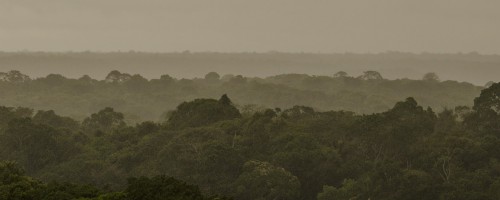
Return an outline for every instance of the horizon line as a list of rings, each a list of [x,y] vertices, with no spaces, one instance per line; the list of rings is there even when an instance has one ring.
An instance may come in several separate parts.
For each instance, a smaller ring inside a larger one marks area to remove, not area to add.
[[[424,51],[420,52],[402,51],[397,51],[391,50],[376,52],[352,52],[348,51],[342,52],[323,52],[301,51],[278,51],[274,50],[264,51],[193,51],[189,50],[175,51],[153,51],[131,50],[115,50],[111,51],[91,50],[78,50],[56,51],[27,50],[8,51],[4,50],[0,50],[0,53],[38,53],[57,54],[80,53],[92,53],[96,54],[117,53],[132,53],[155,54],[221,54],[298,54],[321,55],[339,55],[344,54],[367,55],[396,54],[426,55],[466,55],[489,56],[500,56],[500,53],[483,53],[475,51],[463,52],[434,52]]]

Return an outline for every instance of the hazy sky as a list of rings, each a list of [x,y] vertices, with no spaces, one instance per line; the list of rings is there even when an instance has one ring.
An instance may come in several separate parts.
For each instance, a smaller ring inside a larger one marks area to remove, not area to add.
[[[390,50],[418,52],[469,52],[474,51],[490,54],[500,54],[500,0],[244,0],[45,0],[0,0],[0,50],[7,51],[32,50],[39,51],[82,51],[86,50],[103,51],[131,50],[168,52],[189,50],[194,51],[252,51],[263,52],[272,50],[294,52],[382,52]]]

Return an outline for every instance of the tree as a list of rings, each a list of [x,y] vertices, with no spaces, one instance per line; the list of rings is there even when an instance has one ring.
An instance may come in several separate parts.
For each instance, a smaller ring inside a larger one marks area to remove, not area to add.
[[[147,121],[136,125],[136,129],[138,133],[140,136],[144,136],[158,131],[160,128],[159,124],[153,123],[155,122]]]
[[[17,166],[17,164],[12,162],[0,162],[0,199],[17,200],[30,200],[34,199],[39,200],[62,200],[85,199],[93,199],[98,197],[102,193],[96,188],[89,185],[79,185],[68,183],[51,182],[46,184],[25,175],[24,170]],[[97,198],[100,200],[114,200],[116,199],[104,198]],[[103,197],[109,196],[111,195],[103,195]]]
[[[128,185],[125,191],[129,200],[204,200],[204,197],[197,186],[189,185],[186,183],[175,179],[171,177],[161,176],[157,176],[150,179],[145,177],[137,178],[130,178],[128,181]]]
[[[244,163],[243,172],[238,178],[235,183],[236,193],[235,197],[238,199],[247,200],[261,199],[264,200],[275,200],[298,199],[299,197],[300,183],[297,177],[296,177],[283,168],[275,166],[267,162],[254,160]]]
[[[33,172],[42,168],[46,165],[53,163],[62,158],[61,146],[57,138],[61,133],[53,128],[45,125],[34,124],[30,118],[24,118],[22,119],[14,119],[9,122],[4,134],[0,135],[0,144],[3,148],[3,151],[9,152],[9,158],[14,159],[21,163],[29,172]]]
[[[197,99],[193,101],[189,102],[185,102],[179,105],[176,110],[172,112],[168,120],[169,125],[174,129],[178,129],[190,127],[197,127],[213,123],[224,120],[228,120],[241,117],[241,115],[237,108],[231,105],[231,100],[226,96],[228,95],[223,95],[220,100],[208,99]]]
[[[218,73],[214,72],[210,72],[205,75],[205,80],[213,82],[218,81],[220,79],[220,75]]]
[[[383,78],[379,72],[375,71],[365,71],[362,76],[357,77],[363,80],[383,80]]]
[[[113,108],[107,107],[98,112],[93,114],[85,119],[82,124],[85,129],[95,131],[108,132],[112,130],[112,129],[119,128],[125,126],[124,117],[123,113],[115,112]]]
[[[96,80],[92,79],[89,75],[84,75],[77,80],[88,83],[94,82]]]
[[[45,77],[46,78],[37,79],[37,80],[42,82],[50,86],[57,86],[62,85],[65,81],[69,80],[67,78],[59,74],[50,74]]]
[[[408,155],[412,143],[426,135],[433,133],[436,119],[435,113],[429,108],[426,110],[419,106],[415,99],[409,96],[405,101],[399,102],[390,110],[384,113],[384,125],[380,126],[385,130],[378,133],[383,137],[381,139],[391,147],[396,149],[389,150],[391,151],[389,152],[401,155],[407,162],[411,162],[411,156]]]
[[[338,174],[335,169],[340,167],[340,156],[335,149],[320,144],[318,136],[313,134],[287,133],[282,133],[274,137],[269,145],[273,147],[271,149],[273,162],[284,168],[298,178],[301,184],[300,192],[303,199],[314,199],[324,184],[330,183],[338,177]],[[306,120],[297,120],[301,122]]]
[[[344,200],[357,199],[361,192],[363,192],[356,181],[351,179],[347,179],[343,181],[342,187],[338,188],[331,186],[327,186],[326,184],[323,188],[323,191],[317,195],[317,200]]]
[[[500,136],[500,83],[496,83],[491,86],[481,91],[480,96],[474,99],[473,113],[467,116],[464,122],[468,127],[473,129],[482,133],[492,134]]]
[[[341,78],[348,77],[348,73],[347,73],[344,71],[340,71],[336,73],[335,73],[333,77],[336,78]]]
[[[304,106],[294,106],[293,108],[287,109],[281,113],[284,118],[291,119],[296,119],[307,116],[312,116],[316,114],[313,108]]]
[[[162,83],[167,84],[171,84],[175,82],[175,79],[169,75],[167,74],[163,74],[165,75],[161,75],[160,80]]]
[[[490,81],[486,83],[484,87],[487,88],[491,87],[494,83],[495,85],[495,82],[494,81]]]
[[[21,73],[22,72],[15,70],[13,70],[6,73],[2,72],[0,72],[0,81],[10,82],[15,83],[23,83],[31,80],[31,78],[30,77],[26,75]]]
[[[33,114],[33,109],[26,108],[20,107],[17,108],[0,106],[0,129],[7,125],[11,120],[15,119],[24,118],[28,118],[32,116]]]
[[[147,79],[141,76],[141,75],[136,74],[132,76],[125,81],[124,84],[128,89],[134,92],[143,92],[147,91],[149,85],[147,84],[149,83]]]
[[[50,182],[50,183],[44,185],[43,189],[40,193],[41,198],[38,199],[47,200],[63,200],[84,199],[92,199],[96,198],[101,194],[100,190],[90,185],[80,185],[69,183]]]
[[[37,199],[36,197],[38,192],[42,187],[42,183],[24,175],[24,170],[18,167],[16,163],[12,162],[0,162],[0,199],[11,200],[18,200]]]
[[[112,70],[107,76],[106,75],[105,82],[110,83],[122,83],[131,79],[132,76],[131,75],[126,73],[122,73],[116,70]]]
[[[422,80],[426,81],[439,82],[440,80],[439,76],[435,73],[433,72],[428,72],[430,73],[426,73],[423,77]]]
[[[233,77],[228,81],[230,84],[234,84],[239,85],[243,84],[247,82],[247,79],[241,75],[237,75]]]
[[[223,94],[219,100],[219,104],[220,103],[227,106],[232,105],[232,103],[228,96],[225,94],[224,95]]]
[[[499,115],[500,111],[500,83],[494,83],[496,84],[492,84],[489,88],[482,90],[482,91],[479,97],[477,97],[474,101],[474,105],[473,109],[476,111],[492,111]]]
[[[33,117],[33,121],[34,123],[43,124],[51,126],[55,128],[64,128],[72,130],[76,130],[80,126],[78,122],[69,117],[63,117],[58,115],[52,110],[47,111],[39,110]]]

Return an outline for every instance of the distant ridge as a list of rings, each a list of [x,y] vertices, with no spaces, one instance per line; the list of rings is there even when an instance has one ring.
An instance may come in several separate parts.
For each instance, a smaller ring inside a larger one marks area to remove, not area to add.
[[[140,74],[148,78],[157,78],[161,74],[168,74],[174,77],[183,78],[203,77],[203,75],[211,71],[216,71],[222,74],[229,74],[264,77],[274,75],[288,73],[303,73],[313,75],[332,75],[339,71],[345,71],[351,74],[360,74],[364,71],[371,70],[379,71],[385,77],[390,79],[405,78],[420,79],[426,72],[435,72],[444,80],[466,81],[481,86],[490,81],[500,81],[497,74],[500,74],[500,55],[483,55],[476,53],[466,53],[448,54],[391,52],[371,54],[349,53],[290,53],[278,52],[256,53],[249,52],[237,53],[197,52],[182,52],[162,53],[140,52],[131,51],[123,52],[27,52],[0,52],[0,71],[18,70],[33,77],[44,77],[50,72],[56,72],[68,77],[77,78],[86,74],[94,78],[102,79],[104,74],[112,70],[117,70],[133,74]]]

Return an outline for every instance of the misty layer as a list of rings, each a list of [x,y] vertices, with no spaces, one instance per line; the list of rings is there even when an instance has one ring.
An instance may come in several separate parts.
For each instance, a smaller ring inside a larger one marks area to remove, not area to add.
[[[71,79],[54,73],[42,78],[31,78],[18,71],[0,72],[0,104],[15,107],[19,106],[45,110],[53,110],[62,115],[81,120],[86,116],[105,107],[112,107],[123,113],[128,122],[140,122],[145,120],[162,121],[180,103],[198,98],[216,98],[226,93],[237,103],[237,107],[242,110],[261,110],[265,108],[279,108],[286,109],[298,105],[308,106],[322,111],[331,110],[344,110],[362,114],[367,114],[385,111],[401,99],[412,96],[424,106],[439,110],[463,105],[471,106],[473,100],[479,93],[482,88],[468,83],[452,81],[441,81],[436,73],[428,73],[420,80],[401,79],[393,80],[384,79],[383,75],[376,71],[365,71],[361,75],[354,77],[343,71],[327,76],[313,76],[302,74],[286,74],[262,78],[255,78],[231,75],[220,75],[214,72],[206,74],[204,78],[182,79],[177,79],[165,74],[156,79],[147,79],[138,74],[132,75],[115,71],[110,72],[104,80],[97,80],[87,76],[76,79]]]
[[[419,79],[428,72],[434,72],[440,75],[443,80],[465,81],[481,86],[490,81],[500,81],[498,74],[500,74],[500,55],[484,55],[476,53],[440,54],[423,53],[419,54],[399,52],[390,52],[375,54],[340,53],[336,54],[290,53],[271,52],[265,53],[220,53],[210,52],[192,53],[188,51],[175,53],[150,53],[129,51],[131,52],[112,52],[108,53],[86,52],[72,52],[61,53],[39,52],[0,52],[0,71],[19,70],[33,77],[44,77],[51,73],[56,73],[71,78],[78,78],[84,75],[103,80],[110,71],[115,70],[131,74],[140,74],[146,78],[151,79],[159,78],[160,74],[168,74],[173,77],[186,78],[202,77],[211,71],[216,71],[222,75],[227,74],[241,75],[251,77],[263,77],[282,74],[292,73],[316,75],[332,75],[340,71],[344,71],[356,77],[360,75],[365,71],[378,71],[387,79],[400,79],[404,78]]]

